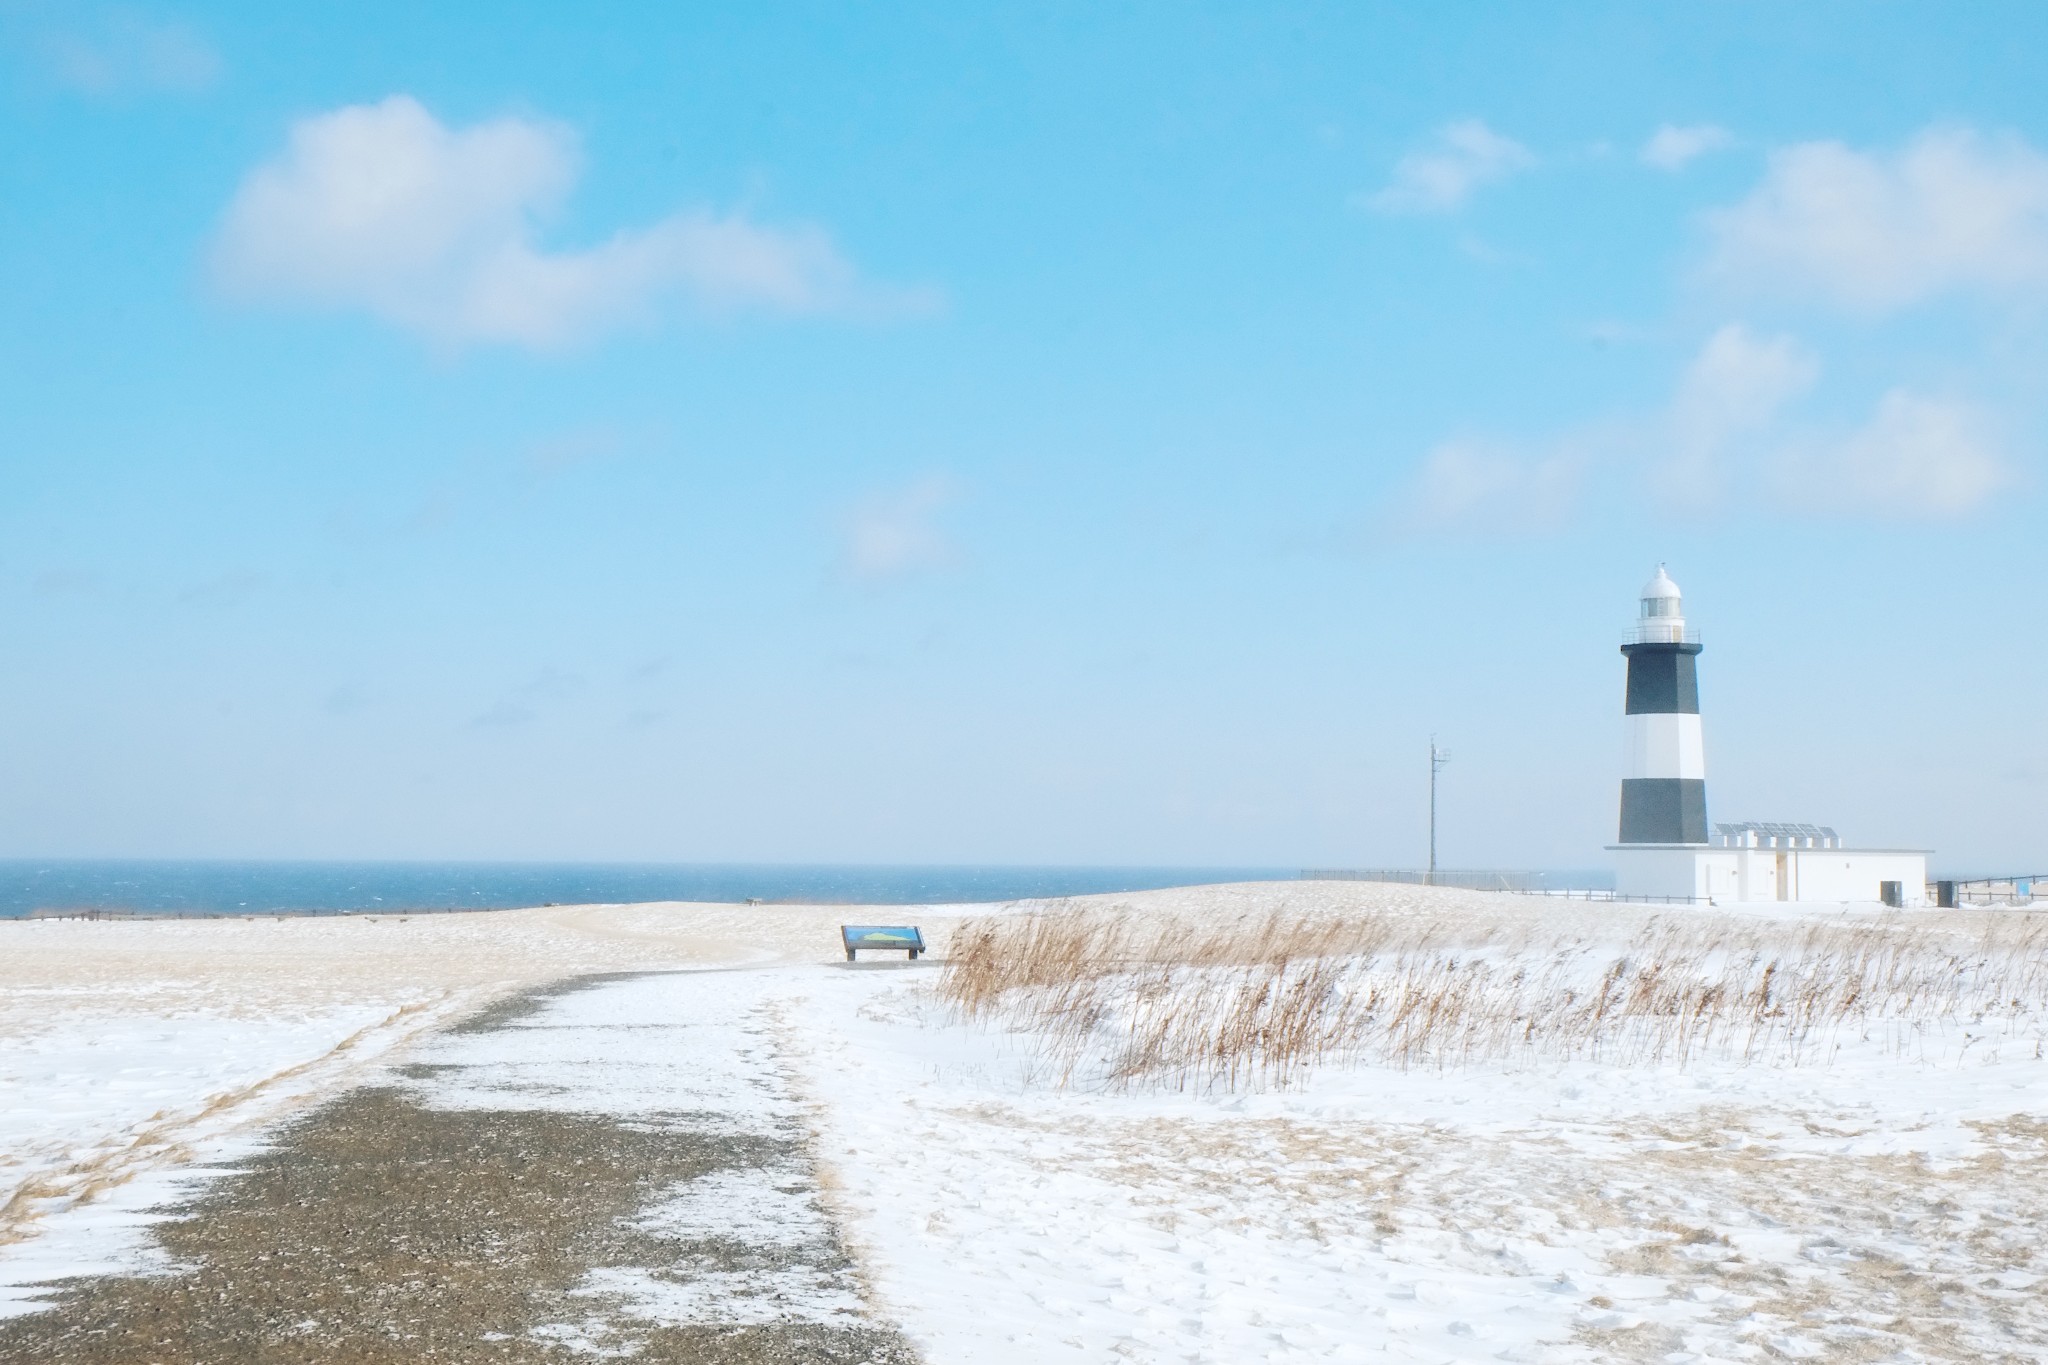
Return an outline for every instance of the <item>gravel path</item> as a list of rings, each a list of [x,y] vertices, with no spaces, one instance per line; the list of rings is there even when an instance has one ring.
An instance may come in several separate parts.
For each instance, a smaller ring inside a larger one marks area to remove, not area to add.
[[[774,1004],[744,971],[585,979],[508,1001],[433,1041],[415,1063],[284,1127],[272,1145],[158,1228],[158,1240],[181,1269],[168,1275],[99,1278],[65,1285],[49,1310],[0,1322],[0,1361],[61,1365],[383,1362],[537,1362],[624,1356],[647,1362],[914,1362],[915,1352],[868,1311],[864,1288],[823,1207],[799,1109],[775,1065]]]

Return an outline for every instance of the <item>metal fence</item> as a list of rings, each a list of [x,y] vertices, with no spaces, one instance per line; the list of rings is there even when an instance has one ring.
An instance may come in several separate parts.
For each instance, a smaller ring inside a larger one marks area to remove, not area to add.
[[[1662,904],[1709,904],[1705,897],[1625,895],[1610,889],[1570,885],[1572,873],[1495,870],[1439,870],[1433,873],[1415,869],[1304,869],[1298,874],[1302,880],[1337,880],[1437,886],[1591,901]],[[1926,902],[1937,907],[2023,907],[2048,903],[2048,873],[2040,874],[1931,881],[1926,888]]]
[[[2012,876],[1946,880],[1934,882],[1934,899],[1938,905],[1959,907],[1982,906],[2028,906],[2035,903],[2036,893],[2035,888],[2048,879],[2048,873]]]

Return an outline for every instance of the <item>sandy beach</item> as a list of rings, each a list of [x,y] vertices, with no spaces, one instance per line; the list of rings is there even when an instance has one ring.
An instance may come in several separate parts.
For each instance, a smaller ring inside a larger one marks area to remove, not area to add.
[[[2039,996],[1987,1003],[1984,990],[2037,981],[2039,923],[2031,912],[1888,914],[1873,906],[1671,910],[1358,883],[1274,883],[1109,896],[1053,908],[1170,941],[1273,921],[1376,936],[1333,957],[1321,999],[1362,997],[1402,972],[1452,972],[1466,1015],[1519,1010],[1521,1036],[1451,1034],[1399,1054],[1381,1015],[1328,1035],[1312,1063],[1222,1081],[1198,1068],[1133,1070],[1133,1042],[1165,997],[1209,1000],[1223,966],[1171,964],[1101,973],[1084,1030],[1058,1033],[1044,997],[1020,986],[975,1020],[939,990],[960,925],[1025,924],[1045,906],[877,908],[657,905],[317,919],[1,922],[0,1360],[344,1360],[1249,1360],[2033,1359],[2048,1341],[2038,1228],[2048,1209],[2048,1075]],[[1913,984],[1789,1024],[1781,1005],[1747,1015],[1747,1035],[1691,1021],[1685,1055],[1662,1052],[1669,1012],[1544,1039],[1585,980],[1646,979],[1645,953],[1717,990],[1766,958],[1786,969],[1846,943],[1875,981]],[[844,964],[835,928],[847,920],[920,923],[938,961]]]

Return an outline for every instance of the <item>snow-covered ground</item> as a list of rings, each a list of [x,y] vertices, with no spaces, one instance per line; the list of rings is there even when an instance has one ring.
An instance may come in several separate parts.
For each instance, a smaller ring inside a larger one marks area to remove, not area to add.
[[[1780,1355],[1958,1360],[2048,1353],[2048,1262],[2037,1234],[2048,1205],[2048,1069],[2031,1047],[1949,1064],[1905,1062],[1879,1049],[1846,1047],[1825,1064],[1791,1069],[1696,1061],[1684,1070],[1587,1064],[1405,1072],[1382,1066],[1325,1067],[1285,1093],[1199,1095],[1054,1091],[1035,1078],[1028,1042],[949,1024],[912,991],[864,981],[808,988],[804,1069],[822,1112],[821,1150],[849,1172],[839,1198],[873,1259],[880,1301],[906,1304],[905,1321],[935,1361],[1418,1360],[1739,1359]]]
[[[1322,1065],[1283,1091],[1052,1084],[1038,1036],[959,1022],[929,993],[940,967],[837,962],[833,912],[638,908],[525,914],[494,935],[496,915],[416,919],[365,967],[305,939],[272,959],[313,963],[288,980],[254,971],[240,988],[202,970],[174,990],[151,984],[148,948],[77,998],[7,962],[1,1149],[55,1168],[137,1134],[151,1105],[187,1116],[273,1076],[277,1109],[249,1109],[235,1140],[250,1141],[277,1110],[399,1057],[461,1062],[435,1103],[550,1103],[625,1114],[685,1090],[738,1124],[802,1120],[823,1189],[776,1175],[673,1189],[638,1216],[685,1239],[724,1217],[757,1242],[814,1240],[822,1206],[861,1259],[871,1303],[944,1362],[1450,1360],[1973,1359],[2048,1355],[2048,1070],[2034,1014],[1974,1032],[1967,1021],[1929,1021],[1926,1045],[1902,1053],[1892,1035],[1841,1035],[1797,1066],[1715,1053],[1664,1066],[1530,1058],[1408,1069],[1363,1058]],[[709,961],[759,965],[602,983],[549,1008],[618,1027],[598,1056],[517,1049],[494,1061],[480,1039],[411,1040],[410,1029],[507,988],[581,971],[679,968]],[[1454,920],[1530,917],[1595,938],[1640,926],[1628,911],[1410,888],[1279,886],[1125,896],[1135,909],[1222,914],[1269,905],[1395,909]],[[135,1264],[148,1245],[136,1228],[57,1254],[113,1206],[104,1194],[51,1202],[0,1257],[0,1282],[68,1266]],[[671,1266],[593,1293],[645,1292],[649,1313],[736,1315],[756,1296],[742,1284],[682,1290]],[[218,1156],[227,1133],[157,1160],[152,1180]],[[1931,915],[1894,928],[1969,938],[1989,919]],[[845,1287],[822,1284],[817,1312],[841,1312]],[[224,940],[273,932],[254,924],[208,927]],[[943,934],[951,915],[903,914]],[[367,926],[338,947],[365,951]],[[674,1028],[628,1027],[651,1014]]]
[[[154,1263],[144,1229],[154,1220],[148,1210],[187,1194],[225,1162],[250,1150],[263,1124],[338,1092],[406,1034],[446,1016],[434,1010],[366,1006],[317,1009],[296,1017],[260,1020],[193,1011],[153,1018],[29,996],[44,1012],[45,1028],[0,1034],[0,1176],[7,1194],[0,1213],[0,1316],[34,1304],[27,1282],[103,1271],[137,1258]]]
[[[34,1309],[39,1281],[151,1263],[150,1209],[183,1195],[259,1142],[266,1126],[377,1073],[380,1065],[432,1030],[522,986],[588,973],[837,957],[838,910],[778,907],[638,905],[456,914],[150,921],[0,920],[0,1315]],[[949,917],[943,908],[926,919],[940,943]]]

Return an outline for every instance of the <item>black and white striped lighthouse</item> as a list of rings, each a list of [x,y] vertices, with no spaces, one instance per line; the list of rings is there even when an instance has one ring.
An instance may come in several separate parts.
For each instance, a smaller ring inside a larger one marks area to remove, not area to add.
[[[1660,844],[1704,845],[1708,842],[1702,731],[1699,712],[1696,659],[1702,648],[1697,633],[1686,630],[1679,589],[1661,566],[1642,592],[1639,618],[1622,652],[1627,658],[1625,763],[1621,797],[1619,843],[1623,845]]]

